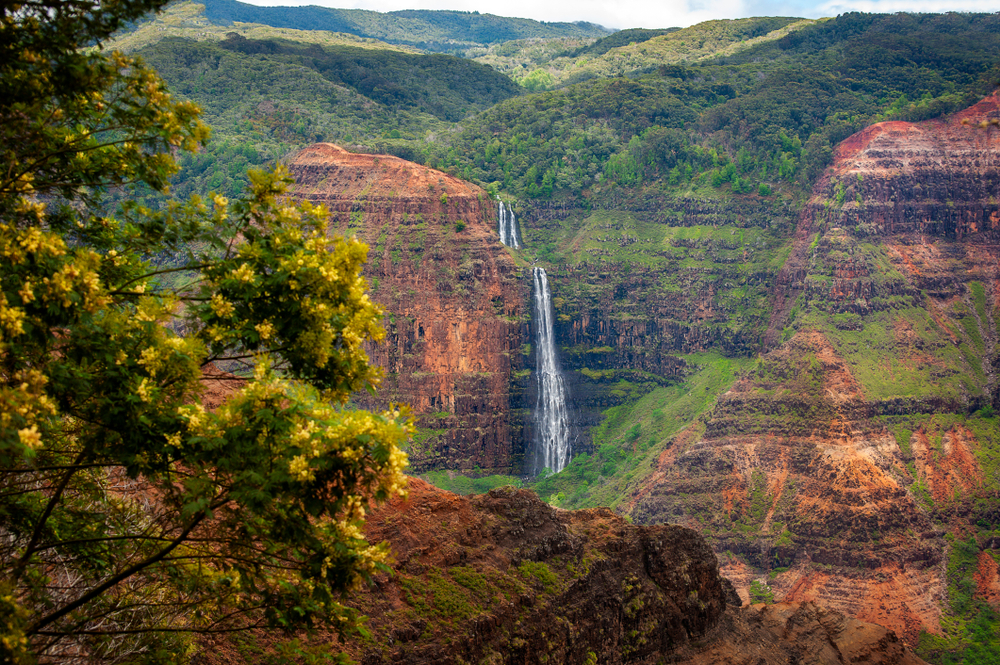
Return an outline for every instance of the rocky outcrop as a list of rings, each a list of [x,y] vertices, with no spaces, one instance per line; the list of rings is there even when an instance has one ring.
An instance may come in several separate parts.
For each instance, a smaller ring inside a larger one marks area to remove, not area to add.
[[[912,654],[893,632],[879,625],[859,620],[810,602],[796,603],[758,604],[737,613],[725,628],[726,640],[690,658],[691,665],[727,664],[782,665],[789,663],[813,664],[838,663],[918,665],[925,662]]]
[[[503,488],[475,497],[460,497],[437,490],[419,480],[412,480],[409,497],[379,509],[369,520],[368,537],[390,543],[395,560],[393,576],[382,578],[358,606],[370,618],[369,629],[395,638],[374,641],[388,646],[373,649],[353,644],[351,653],[364,663],[396,663],[499,662],[548,662],[586,663],[589,653],[600,654],[600,662],[651,662],[713,632],[725,608],[727,585],[718,574],[714,555],[698,535],[679,526],[633,527],[606,509],[573,512],[554,510],[528,491]]]
[[[294,197],[324,204],[330,212],[330,232],[356,235],[370,246],[369,260],[365,270],[373,300],[384,307],[387,340],[368,349],[373,363],[385,369],[386,376],[374,403],[364,395],[357,398],[362,405],[411,404],[423,429],[410,448],[411,469],[444,468],[500,473],[519,473],[524,452],[524,412],[519,392],[510,390],[515,373],[524,366],[521,348],[526,341],[527,286],[508,250],[499,243],[496,231],[496,208],[482,189],[443,173],[388,155],[353,154],[331,144],[316,144],[291,156],[287,164],[295,180]]]
[[[330,644],[364,665],[396,665],[482,663],[509,664],[624,664],[685,663],[691,665],[753,664],[760,665],[868,663],[886,665],[920,665],[894,633],[808,602],[742,607],[729,582],[719,576],[714,553],[694,531],[678,526],[634,527],[607,509],[566,512],[547,506],[530,492],[507,487],[474,497],[458,497],[411,479],[409,496],[376,509],[365,527],[369,540],[387,542],[394,558],[392,573],[377,576],[374,583],[351,594],[348,603],[367,616],[367,636],[343,641],[327,633],[308,638],[315,645]],[[246,662],[223,641],[202,649],[200,660],[215,664]],[[267,652],[266,635],[244,641],[243,653]]]

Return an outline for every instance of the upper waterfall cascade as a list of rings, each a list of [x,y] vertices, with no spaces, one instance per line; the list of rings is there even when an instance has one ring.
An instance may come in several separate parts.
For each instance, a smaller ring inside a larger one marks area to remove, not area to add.
[[[515,217],[511,208],[502,201],[498,199],[499,234],[501,243],[515,249],[520,249],[522,246]]]
[[[556,352],[553,323],[554,312],[545,270],[536,266],[533,270],[536,369],[537,381],[537,397],[534,417],[536,426],[532,473],[538,476],[545,468],[556,474],[567,466],[572,456],[569,417],[567,406],[568,393]]]

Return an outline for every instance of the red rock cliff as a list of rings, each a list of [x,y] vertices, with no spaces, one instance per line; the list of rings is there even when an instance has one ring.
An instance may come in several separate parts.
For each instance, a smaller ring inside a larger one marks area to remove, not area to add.
[[[448,175],[393,156],[350,153],[334,145],[322,143],[305,148],[290,159],[288,166],[297,183],[293,196],[328,206],[331,232],[356,235],[371,247],[366,272],[373,299],[385,308],[387,339],[369,350],[373,363],[384,368],[387,376],[378,394],[378,403],[403,402],[412,405],[427,433],[410,448],[411,468],[417,471],[433,467],[517,474],[523,452],[521,417],[512,410],[510,391],[512,374],[521,364],[521,321],[527,297],[518,267],[497,238],[495,207],[482,189]]]
[[[999,98],[992,96],[958,115],[920,123],[888,122],[875,125],[843,141],[800,216],[792,250],[773,290],[773,312],[765,343],[765,353],[717,403],[703,425],[696,424],[666,445],[652,474],[636,487],[626,510],[639,522],[677,521],[701,530],[723,558],[723,570],[745,595],[752,583],[768,585],[776,600],[813,600],[891,628],[914,643],[921,630],[939,632],[947,591],[942,565],[949,553],[944,530],[966,539],[995,500],[996,486],[981,464],[998,454],[991,432],[974,413],[985,405],[997,406],[998,325],[1000,314],[1000,131],[989,122],[1000,118]]]

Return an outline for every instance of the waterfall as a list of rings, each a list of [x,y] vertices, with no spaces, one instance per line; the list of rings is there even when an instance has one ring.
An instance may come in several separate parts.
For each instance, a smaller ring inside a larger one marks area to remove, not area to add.
[[[521,244],[515,217],[513,211],[498,198],[498,207],[499,229],[500,240],[502,244],[517,249],[521,249]]]
[[[535,446],[532,473],[537,475],[547,468],[556,473],[566,467],[571,458],[570,429],[567,402],[567,391],[556,353],[553,325],[554,312],[545,270],[536,266],[533,270],[534,289],[535,347],[537,386],[537,397],[534,418],[536,423]]]

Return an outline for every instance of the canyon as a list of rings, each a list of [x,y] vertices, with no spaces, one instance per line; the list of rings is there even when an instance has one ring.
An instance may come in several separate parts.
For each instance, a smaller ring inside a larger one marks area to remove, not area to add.
[[[921,123],[879,123],[843,141],[794,223],[790,209],[779,201],[735,200],[733,209],[695,200],[621,202],[619,211],[585,212],[570,206],[519,210],[520,243],[566,242],[562,262],[550,267],[554,332],[573,401],[560,429],[580,434],[573,454],[593,451],[589,431],[601,422],[605,410],[691,379],[708,353],[742,360],[734,380],[664,440],[650,442],[648,471],[625,482],[615,510],[642,525],[681,524],[703,535],[744,604],[754,589],[766,588],[776,601],[802,604],[787,612],[820,612],[811,603],[883,626],[913,645],[923,631],[939,633],[949,591],[946,569],[950,538],[968,538],[978,524],[994,522],[995,474],[982,464],[996,455],[992,424],[975,413],[997,401],[997,308],[1000,303],[998,172],[997,97],[990,97],[958,115]],[[329,207],[332,232],[356,234],[372,247],[366,276],[386,315],[387,341],[371,348],[372,361],[387,371],[378,399],[359,398],[359,404],[411,403],[422,430],[409,449],[414,473],[440,469],[475,475],[536,473],[542,469],[530,459],[537,397],[532,375],[543,370],[532,351],[539,316],[529,303],[541,287],[513,246],[512,211],[473,185],[393,156],[349,153],[330,144],[317,144],[289,159],[297,196]],[[576,663],[581,652],[567,635],[516,634],[530,652],[544,639]],[[475,657],[486,657],[495,634],[518,612],[493,607]],[[986,547],[978,573],[982,597],[995,599],[996,564]],[[782,263],[768,251],[790,237]],[[402,593],[398,587],[381,612],[394,612]],[[445,565],[466,561],[468,553],[455,553]],[[562,540],[552,553],[576,551]],[[675,269],[695,258],[703,268]]]

